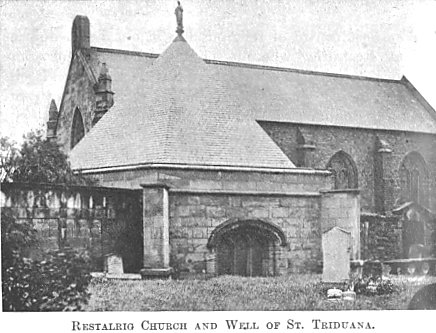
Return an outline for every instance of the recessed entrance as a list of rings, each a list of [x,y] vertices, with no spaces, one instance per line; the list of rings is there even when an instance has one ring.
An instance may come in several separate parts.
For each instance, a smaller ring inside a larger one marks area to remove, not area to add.
[[[278,275],[277,268],[282,247],[285,243],[285,237],[283,233],[277,226],[258,220],[237,220],[235,221],[229,221],[216,228],[210,237],[208,245],[216,254],[215,265],[215,272],[220,275],[263,276]]]

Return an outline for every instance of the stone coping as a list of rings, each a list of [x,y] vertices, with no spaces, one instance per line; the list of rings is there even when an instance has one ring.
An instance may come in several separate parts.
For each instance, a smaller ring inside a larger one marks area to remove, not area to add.
[[[324,194],[325,193],[333,193],[331,194],[338,193],[347,193],[356,194],[360,194],[361,190],[359,189],[333,189],[331,190],[320,190],[320,192]]]
[[[330,176],[332,175],[331,171],[323,169],[299,168],[277,168],[267,167],[245,166],[229,166],[207,165],[195,165],[175,164],[153,163],[148,164],[144,164],[120,166],[106,167],[91,169],[74,170],[75,173],[89,174],[111,172],[150,169],[164,169],[187,170],[217,171],[244,172],[274,173],[279,174],[304,174],[311,175]]]
[[[131,193],[136,192],[142,190],[139,188],[131,189],[125,188],[109,187],[89,185],[71,185],[55,183],[36,183],[14,182],[2,182],[0,185],[0,189],[35,189],[39,190],[43,189],[54,190],[64,190],[66,191],[70,190],[81,191],[110,192],[108,191],[117,192],[127,192]]]
[[[260,196],[279,196],[300,197],[320,197],[322,193],[316,192],[286,192],[264,191],[243,191],[221,190],[208,190],[186,189],[176,189],[170,188],[168,193],[181,194],[195,194],[200,195],[198,194],[213,195],[237,195]]]

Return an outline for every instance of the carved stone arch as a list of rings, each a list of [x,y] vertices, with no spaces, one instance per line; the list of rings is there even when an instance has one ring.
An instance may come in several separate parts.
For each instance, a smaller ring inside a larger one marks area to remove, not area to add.
[[[210,248],[214,248],[222,235],[231,230],[234,230],[240,228],[254,228],[266,233],[274,235],[281,246],[286,246],[286,236],[280,227],[272,223],[257,219],[251,219],[247,220],[241,219],[231,219],[216,227],[212,232],[208,240],[207,246],[210,250]]]
[[[356,165],[350,155],[341,150],[332,156],[327,164],[326,168],[332,171],[335,177],[335,189],[353,189],[358,188],[358,174]]]
[[[416,151],[412,151],[405,155],[405,156],[401,162],[399,169],[399,173],[401,193],[401,201],[411,201],[426,206],[428,202],[429,172],[425,160],[420,153]]]
[[[244,219],[232,219],[223,223],[213,230],[208,240],[207,247],[215,254],[214,259],[215,273],[219,275],[227,274],[249,276],[266,276],[279,274],[279,264],[282,260],[282,253],[283,249],[286,244],[286,237],[283,231],[277,226],[271,223],[254,219],[242,220]]]
[[[71,149],[73,149],[76,144],[84,137],[85,133],[84,123],[82,115],[79,109],[80,108],[76,108],[74,112],[71,131],[71,141],[70,139],[71,145]]]

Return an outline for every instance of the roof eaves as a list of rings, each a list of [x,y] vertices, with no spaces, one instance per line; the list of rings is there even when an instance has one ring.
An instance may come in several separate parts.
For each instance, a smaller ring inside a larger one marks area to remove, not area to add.
[[[142,163],[134,164],[105,167],[77,168],[73,169],[75,173],[87,174],[107,172],[122,171],[157,168],[164,169],[175,169],[198,170],[231,171],[263,172],[272,173],[281,173],[304,174],[314,174],[326,176],[331,176],[331,171],[320,169],[310,169],[290,167],[271,167],[240,165],[228,166],[204,164],[188,164],[166,163],[155,163]]]
[[[435,135],[436,132],[412,130],[396,129],[369,127],[363,127],[339,125],[331,124],[327,123],[323,124],[319,123],[299,122],[283,120],[278,120],[276,119],[272,120],[257,118],[254,120],[260,124],[263,123],[292,124],[291,125],[299,126],[304,125],[304,126],[323,127],[337,128],[357,130],[383,131],[386,132],[395,132],[414,133],[430,135]]]

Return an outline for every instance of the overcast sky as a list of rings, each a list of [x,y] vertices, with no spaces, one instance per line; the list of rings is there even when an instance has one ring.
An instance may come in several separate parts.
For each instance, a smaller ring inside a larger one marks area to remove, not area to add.
[[[245,62],[319,71],[398,79],[405,74],[428,101],[436,108],[436,87],[434,80],[436,73],[436,2],[419,0],[385,0],[381,1],[359,0],[234,0],[230,1],[210,0],[181,0],[184,11],[185,38],[197,53],[204,58]],[[160,53],[169,45],[175,36],[176,22],[174,12],[176,1],[169,0],[149,1],[0,1],[0,134],[19,139],[24,132],[43,126],[47,120],[50,101],[53,97],[59,107],[71,57],[71,25],[76,14],[89,16],[91,24],[91,46]]]

